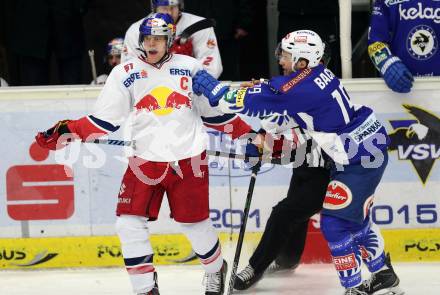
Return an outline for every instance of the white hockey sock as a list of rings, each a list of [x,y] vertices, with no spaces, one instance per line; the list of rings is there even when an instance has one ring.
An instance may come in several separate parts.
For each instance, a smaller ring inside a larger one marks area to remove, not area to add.
[[[147,224],[147,218],[138,216],[128,215],[120,215],[117,219],[115,228],[121,243],[123,257],[126,268],[130,278],[133,289],[135,293],[145,293],[151,290],[155,284],[154,279],[153,252],[149,238],[149,232]]]
[[[217,272],[221,269],[223,261],[221,250],[221,246],[216,232],[211,224],[210,220],[209,218],[205,220],[197,223],[190,224],[186,223],[180,223],[182,230],[190,241],[192,245],[193,249],[197,255],[203,267],[207,273],[213,273]]]

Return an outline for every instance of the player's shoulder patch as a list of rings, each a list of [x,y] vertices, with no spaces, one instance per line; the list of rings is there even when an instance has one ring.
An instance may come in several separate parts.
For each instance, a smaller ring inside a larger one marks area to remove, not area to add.
[[[308,68],[304,69],[297,75],[291,79],[281,86],[281,91],[285,93],[291,90],[291,89],[297,85],[306,78],[312,73],[312,69]]]

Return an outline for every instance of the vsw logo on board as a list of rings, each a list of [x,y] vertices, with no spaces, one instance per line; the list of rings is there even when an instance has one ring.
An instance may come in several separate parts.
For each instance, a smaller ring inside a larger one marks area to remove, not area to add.
[[[440,156],[440,118],[427,110],[411,105],[402,105],[416,119],[390,120],[390,123],[394,131],[389,134],[391,141],[388,151],[396,151],[399,160],[410,160],[422,182],[425,185],[435,162]]]

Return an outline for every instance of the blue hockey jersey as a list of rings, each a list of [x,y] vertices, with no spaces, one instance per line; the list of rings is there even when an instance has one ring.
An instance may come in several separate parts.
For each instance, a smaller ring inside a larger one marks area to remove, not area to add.
[[[312,69],[308,68],[290,75],[275,77],[268,82],[247,89],[241,102],[243,108],[240,112],[248,116],[259,117],[274,113],[286,114],[294,118],[300,127],[308,130],[310,134],[324,151],[336,162],[342,164],[357,163],[361,162],[361,157],[375,155],[386,149],[389,140],[384,127],[369,107],[352,104],[346,91],[336,76],[328,69],[320,65]],[[238,97],[236,105],[240,104]]]
[[[369,36],[369,44],[376,42],[382,42],[388,44],[392,53],[400,58],[412,73],[417,76],[440,76],[440,54],[439,50],[440,26],[440,0],[376,0],[372,12]]]

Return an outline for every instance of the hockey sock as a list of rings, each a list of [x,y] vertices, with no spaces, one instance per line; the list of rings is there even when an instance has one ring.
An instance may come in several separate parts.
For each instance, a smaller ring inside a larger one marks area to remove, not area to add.
[[[146,293],[154,287],[154,279],[153,252],[149,238],[149,232],[147,224],[147,218],[133,215],[122,215],[117,217],[116,226],[116,231],[120,239],[124,261],[133,289],[135,293]]]
[[[322,214],[321,221],[321,230],[328,243],[334,265],[337,271],[341,285],[348,289],[360,285],[362,281],[361,274],[361,265],[362,261],[359,247],[356,246],[355,241],[351,233],[353,227],[359,226],[361,225],[332,216]]]
[[[211,224],[210,219],[205,220],[197,223],[190,224],[186,223],[180,223],[182,230],[190,241],[192,245],[193,249],[197,255],[203,267],[207,273],[213,273],[218,272],[221,268],[223,263],[223,259],[221,251],[221,246],[217,234]]]
[[[364,227],[359,231],[353,234],[356,241],[360,248],[363,260],[366,264],[370,272],[373,273],[378,271],[382,269],[385,265],[384,241],[379,229],[377,225],[373,223],[367,218],[364,223]]]

